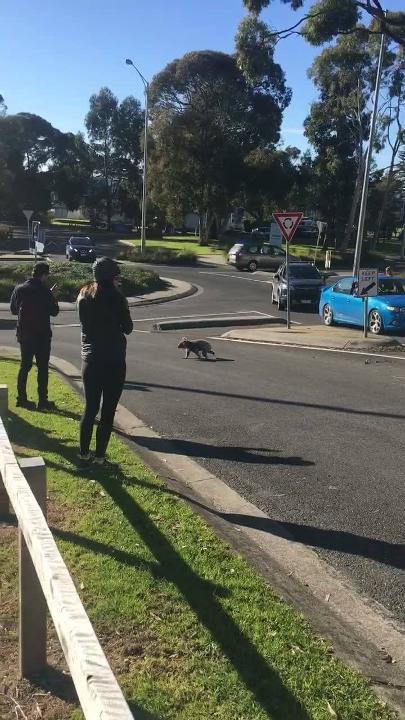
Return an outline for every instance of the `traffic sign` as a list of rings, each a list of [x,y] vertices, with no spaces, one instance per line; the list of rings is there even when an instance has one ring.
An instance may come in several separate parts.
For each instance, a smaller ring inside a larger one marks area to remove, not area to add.
[[[277,212],[273,213],[273,217],[276,222],[277,223],[286,242],[287,243],[291,241],[294,235],[303,216],[303,212],[287,212],[285,213]]]
[[[34,211],[32,210],[23,210],[23,214],[25,215],[27,222],[29,222],[32,216]]]
[[[378,269],[359,269],[358,297],[367,297],[376,296],[378,293]]]

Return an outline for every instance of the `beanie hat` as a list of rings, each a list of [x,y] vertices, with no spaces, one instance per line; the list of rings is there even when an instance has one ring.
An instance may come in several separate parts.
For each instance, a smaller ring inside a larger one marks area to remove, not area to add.
[[[112,280],[121,274],[119,266],[116,261],[110,258],[106,257],[102,257],[97,259],[94,263],[92,267],[94,280],[97,282],[100,282]]]

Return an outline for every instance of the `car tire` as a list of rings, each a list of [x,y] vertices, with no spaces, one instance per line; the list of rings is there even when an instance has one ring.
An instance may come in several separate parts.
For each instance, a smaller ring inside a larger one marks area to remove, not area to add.
[[[277,298],[277,307],[279,311],[284,311],[286,307],[286,305],[285,301],[282,300],[280,294],[279,294]]]
[[[250,261],[248,264],[247,268],[249,271],[250,272],[254,272],[256,271],[258,266],[256,261]]]
[[[370,312],[368,318],[368,327],[370,332],[375,335],[378,335],[382,333],[384,328],[383,324],[383,320],[380,313],[375,309]]]
[[[334,322],[333,314],[331,306],[327,303],[323,308],[322,314],[323,316],[324,324],[327,326],[331,326],[335,323]]]

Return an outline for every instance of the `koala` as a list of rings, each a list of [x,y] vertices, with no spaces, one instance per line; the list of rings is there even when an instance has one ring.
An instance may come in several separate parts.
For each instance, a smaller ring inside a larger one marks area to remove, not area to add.
[[[184,336],[178,345],[178,348],[185,348],[185,360],[189,357],[190,352],[194,353],[199,360],[203,358],[207,361],[209,353],[215,357],[215,353],[212,349],[211,345],[205,340],[190,340]]]

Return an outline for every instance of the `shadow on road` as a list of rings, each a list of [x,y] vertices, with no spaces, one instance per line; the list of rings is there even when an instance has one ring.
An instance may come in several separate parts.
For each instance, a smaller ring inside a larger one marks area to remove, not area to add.
[[[248,448],[241,446],[222,446],[181,439],[168,439],[157,437],[150,437],[136,436],[136,443],[141,446],[154,452],[176,454],[199,458],[216,459],[226,461],[256,464],[290,465],[299,466],[312,466],[316,463],[304,459],[298,456],[280,456],[274,455],[279,451],[265,448]]]
[[[263,396],[254,396],[235,393],[230,393],[202,388],[189,388],[182,386],[170,385],[144,382],[140,388],[138,384],[129,380],[126,383],[126,389],[159,389],[178,391],[193,394],[199,394],[217,397],[223,397],[241,400],[263,403],[270,405],[277,405],[291,407],[299,407],[308,408],[316,410],[326,410],[344,414],[350,414],[362,416],[382,418],[397,420],[405,420],[405,415],[382,411],[378,411],[363,409],[358,409],[332,405],[303,402],[301,401],[267,397]]]

